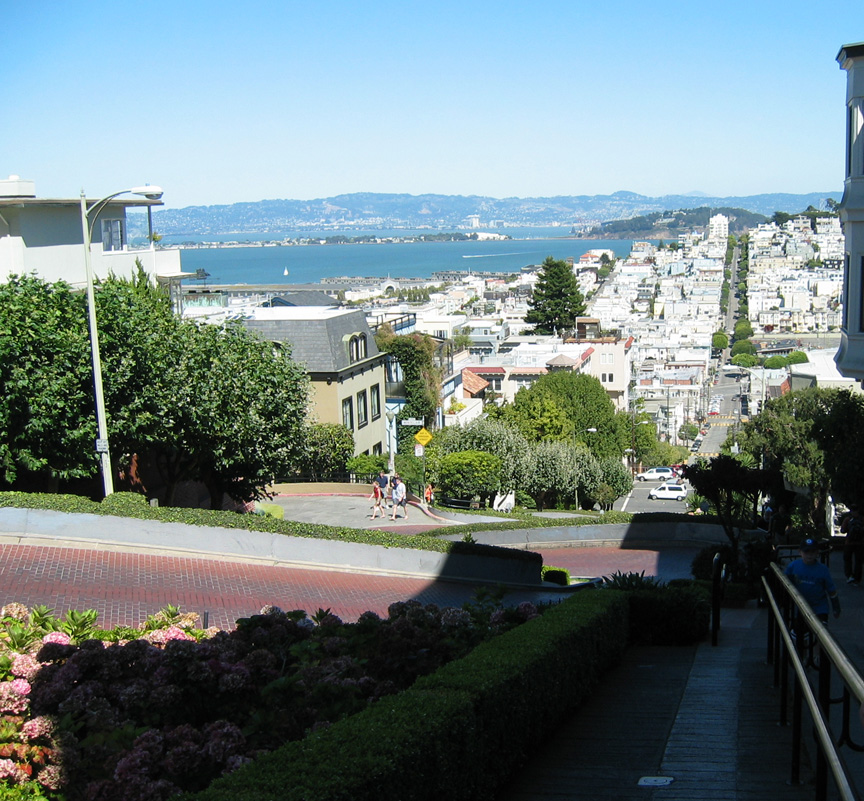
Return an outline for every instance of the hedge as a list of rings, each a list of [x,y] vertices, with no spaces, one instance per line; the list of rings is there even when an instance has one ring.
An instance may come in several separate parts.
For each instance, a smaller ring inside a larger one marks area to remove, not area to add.
[[[470,655],[418,680],[408,691],[383,699],[360,713],[285,746],[218,780],[202,793],[185,796],[186,801],[413,801],[490,799],[524,763],[531,749],[537,747],[564,716],[582,703],[607,670],[621,659],[628,637],[628,602],[624,592],[581,591],[536,619],[479,646]]]

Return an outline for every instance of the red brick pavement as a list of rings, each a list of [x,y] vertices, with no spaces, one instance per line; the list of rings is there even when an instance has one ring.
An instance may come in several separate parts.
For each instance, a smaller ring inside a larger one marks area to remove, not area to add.
[[[71,609],[97,609],[101,626],[136,625],[168,604],[178,605],[185,611],[208,612],[210,625],[231,628],[237,618],[253,614],[266,604],[312,612],[326,607],[345,620],[354,620],[367,609],[385,616],[389,603],[412,598],[442,606],[460,606],[474,595],[474,586],[463,583],[340,572],[309,570],[228,561],[71,548],[0,544],[0,604],[16,601],[31,607],[43,603],[61,615]],[[573,548],[542,551],[545,563],[567,568],[575,575],[590,576],[607,575],[617,570],[655,573],[658,555],[649,551],[629,551],[612,548]],[[528,592],[511,592],[507,598],[514,602],[539,596]]]

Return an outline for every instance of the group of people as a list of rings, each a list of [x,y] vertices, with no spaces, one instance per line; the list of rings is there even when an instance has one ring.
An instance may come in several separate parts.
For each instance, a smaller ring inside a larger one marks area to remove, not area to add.
[[[390,505],[392,512],[390,519],[395,521],[397,512],[401,507],[403,519],[407,519],[407,488],[397,473],[390,477],[382,470],[374,481],[370,498],[373,502],[371,519],[375,519],[380,511],[381,518],[387,517],[386,507],[389,488]]]

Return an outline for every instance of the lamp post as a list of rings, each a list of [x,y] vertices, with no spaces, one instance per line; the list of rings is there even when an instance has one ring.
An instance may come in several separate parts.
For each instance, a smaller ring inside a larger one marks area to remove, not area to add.
[[[395,469],[394,460],[393,424],[396,414],[393,410],[388,410],[385,415],[388,422],[387,431],[388,453],[388,473],[392,475]]]
[[[84,250],[88,313],[97,426],[96,452],[100,455],[104,492],[106,497],[113,493],[113,481],[102,379],[102,374],[95,303],[94,285],[91,258],[91,241],[93,227],[98,216],[104,209],[110,200],[120,195],[129,193],[140,195],[152,200],[160,199],[163,193],[161,188],[149,185],[120,191],[109,195],[96,202],[88,208],[85,194],[82,188],[80,197],[81,219]]]

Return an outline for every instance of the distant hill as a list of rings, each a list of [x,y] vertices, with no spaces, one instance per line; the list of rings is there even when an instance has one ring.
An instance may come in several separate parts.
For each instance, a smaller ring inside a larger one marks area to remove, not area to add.
[[[678,234],[695,229],[707,229],[710,217],[720,213],[729,218],[729,232],[735,234],[739,234],[769,220],[768,216],[737,208],[700,206],[699,208],[657,212],[628,219],[605,222],[591,229],[583,235],[587,238],[623,239],[677,239]]]
[[[357,193],[312,200],[269,200],[210,206],[192,206],[180,209],[155,210],[153,215],[155,230],[164,235],[194,235],[244,233],[280,233],[326,227],[409,228],[424,227],[451,229],[467,226],[469,217],[477,215],[483,228],[498,224],[530,226],[556,225],[575,226],[583,229],[606,222],[671,210],[732,208],[770,216],[776,211],[797,212],[809,207],[824,208],[826,197],[841,198],[842,192],[826,192],[797,195],[775,194],[721,198],[687,195],[652,197],[622,191],[607,195],[591,195],[536,198],[495,198],[478,196]]]

